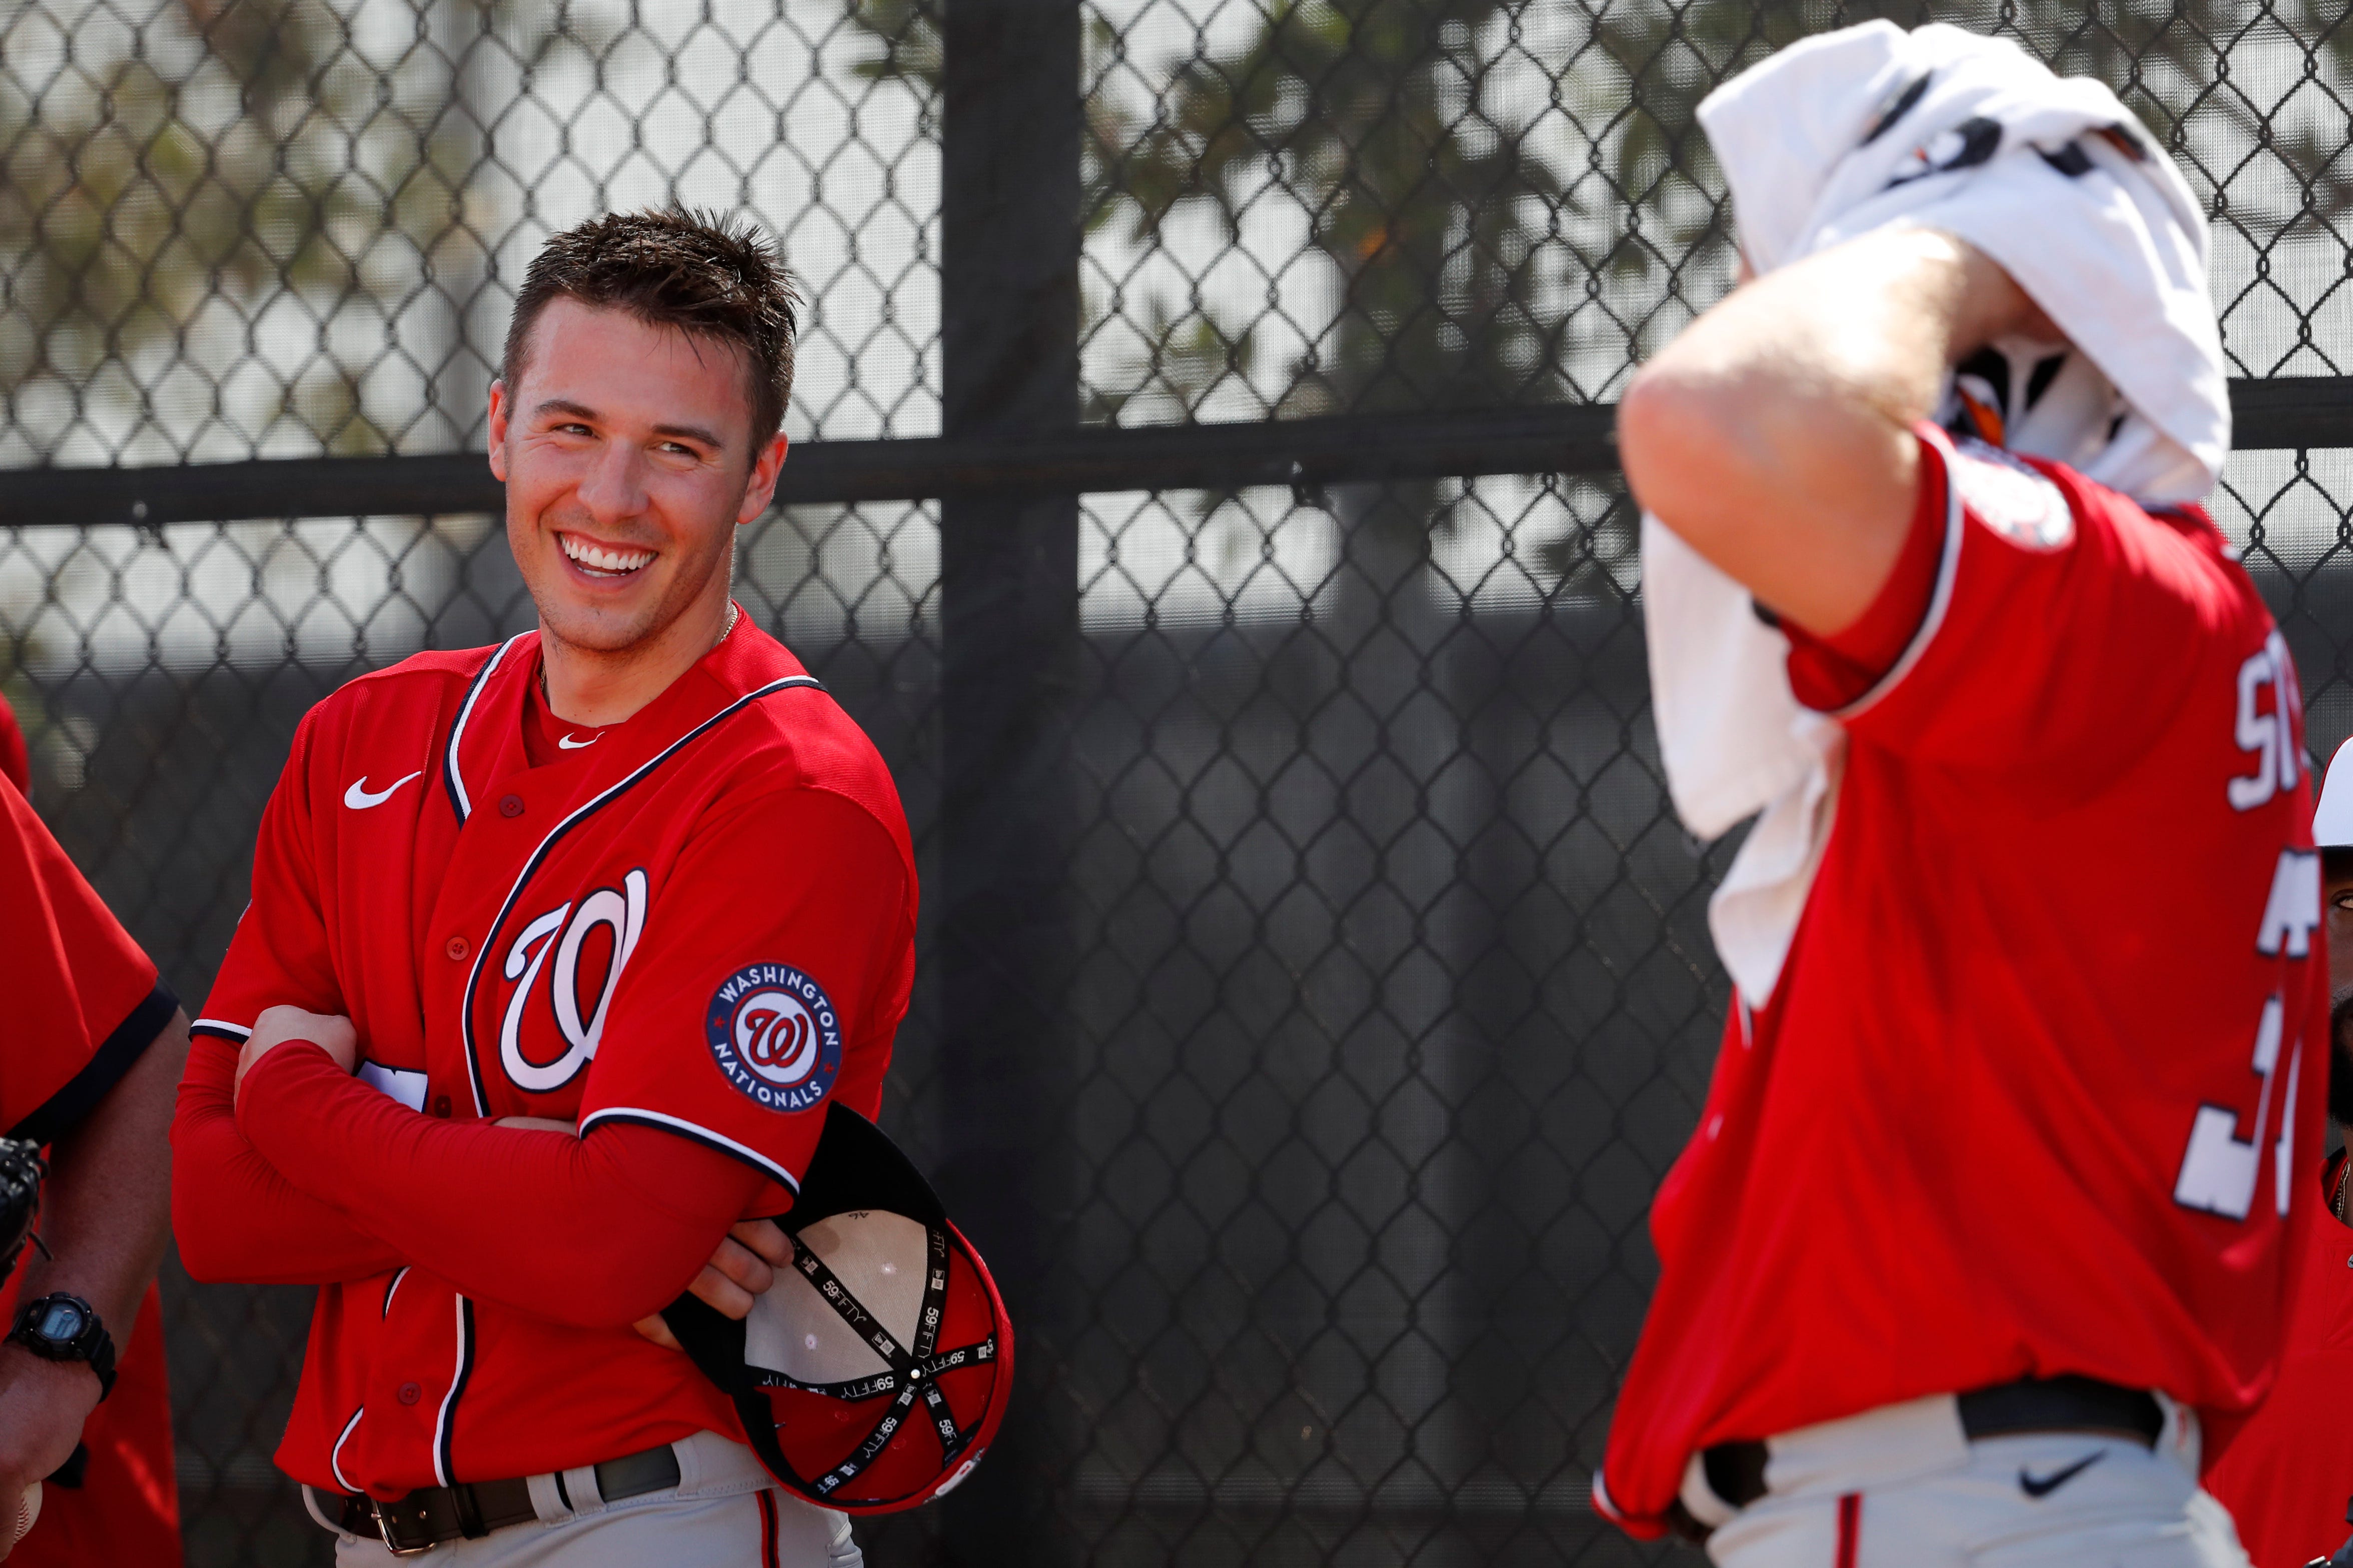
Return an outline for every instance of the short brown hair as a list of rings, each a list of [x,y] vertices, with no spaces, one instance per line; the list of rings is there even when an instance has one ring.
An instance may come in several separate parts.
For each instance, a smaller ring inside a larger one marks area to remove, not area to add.
[[[775,248],[754,225],[712,213],[675,207],[666,210],[605,215],[552,237],[531,263],[518,295],[504,343],[501,374],[512,394],[526,363],[529,334],[540,312],[554,299],[565,296],[591,307],[624,310],[645,322],[738,348],[749,366],[754,452],[779,430],[793,377],[799,294]]]

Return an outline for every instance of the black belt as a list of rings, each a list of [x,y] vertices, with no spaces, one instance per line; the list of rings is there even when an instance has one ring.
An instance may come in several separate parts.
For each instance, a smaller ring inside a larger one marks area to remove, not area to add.
[[[1971,1441],[2009,1435],[2061,1431],[2082,1431],[2127,1438],[2153,1450],[2163,1430],[2164,1415],[2153,1394],[2074,1374],[2045,1379],[2026,1379],[1957,1394],[1956,1403],[1963,1433]],[[1766,1495],[1767,1444],[1755,1439],[1716,1444],[1701,1453],[1702,1468],[1711,1490],[1731,1508],[1744,1509]],[[1694,1541],[1704,1540],[1708,1531],[1677,1499],[1669,1514],[1678,1532]]]
[[[540,1518],[524,1479],[512,1479],[418,1489],[394,1501],[379,1502],[364,1495],[320,1494],[340,1502],[340,1526],[350,1534],[377,1537],[396,1557],[418,1554],[451,1540],[481,1538],[492,1531]],[[607,1503],[679,1486],[682,1473],[672,1447],[665,1446],[594,1466],[599,1494]]]

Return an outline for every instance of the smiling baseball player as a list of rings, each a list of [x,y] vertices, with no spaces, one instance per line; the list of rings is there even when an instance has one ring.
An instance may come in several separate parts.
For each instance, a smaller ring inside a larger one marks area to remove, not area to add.
[[[206,1008],[175,1131],[182,1256],[198,1279],[314,1283],[322,1288],[292,1417],[278,1456],[351,1563],[425,1548],[455,1565],[854,1563],[847,1521],[780,1489],[750,1451],[734,1409],[649,1319],[684,1289],[740,1317],[790,1251],[765,1216],[786,1210],[832,1102],[872,1115],[912,978],[916,880],[901,805],[874,747],[794,658],[729,599],[734,531],[767,509],[784,453],[795,301],[767,247],[725,224],[670,213],[601,218],[550,240],[524,279],[491,406],[491,463],[507,485],[507,537],[539,614],[539,628],[496,647],[422,655],[345,686],[306,717],[261,827],[250,904]]]

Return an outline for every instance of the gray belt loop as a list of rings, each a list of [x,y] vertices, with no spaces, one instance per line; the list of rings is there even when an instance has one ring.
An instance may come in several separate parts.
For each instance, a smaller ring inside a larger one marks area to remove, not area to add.
[[[701,1446],[694,1439],[705,1435],[698,1433],[692,1437],[672,1443],[670,1448],[679,1467],[680,1479],[676,1491],[681,1499],[696,1496],[705,1480],[704,1468],[701,1461]]]
[[[759,1490],[776,1489],[778,1485],[747,1446],[708,1430],[696,1432],[670,1445],[680,1468],[679,1495],[712,1497],[738,1495]]]
[[[547,1473],[527,1477],[526,1482],[532,1502],[542,1523],[553,1525],[567,1521],[575,1517],[574,1510],[566,1503],[555,1475]]]
[[[320,1500],[323,1495],[305,1482],[300,1488],[306,1510],[317,1523],[340,1536],[349,1535],[340,1523],[341,1499],[337,1497],[332,1509]]]
[[[570,1500],[573,1513],[582,1517],[606,1512],[606,1505],[599,1488],[594,1465],[588,1465],[561,1471],[564,1487]]]

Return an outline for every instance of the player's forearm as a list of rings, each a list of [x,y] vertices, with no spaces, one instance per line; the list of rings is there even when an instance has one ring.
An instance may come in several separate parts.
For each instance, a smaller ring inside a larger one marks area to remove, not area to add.
[[[241,1128],[266,1158],[305,1191],[348,1212],[363,1228],[468,1295],[573,1326],[622,1329],[668,1304],[693,1279],[759,1185],[758,1174],[719,1154],[659,1131],[622,1127],[584,1141],[565,1133],[452,1122],[420,1115],[353,1081],[313,1045],[289,1043],[274,1049],[248,1071],[238,1109]]]
[[[1637,374],[1620,406],[1619,438],[1624,471],[1638,500],[1704,555],[1777,611],[1819,635],[1840,632],[1867,609],[1896,563],[1915,504],[1919,461],[1912,426],[1933,413],[1950,365],[2004,333],[2050,331],[2039,310],[1998,265],[1964,243],[1931,230],[1876,232],[1750,282],[1700,317]]]
[[[195,1042],[170,1129],[174,1163],[170,1211],[183,1264],[194,1278],[206,1282],[322,1284],[362,1279],[390,1271],[407,1261],[379,1239],[359,1229],[346,1214],[295,1187],[248,1142],[236,1125],[232,1085],[236,1051],[208,1037]]]
[[[126,1345],[140,1299],[155,1276],[169,1232],[172,1162],[168,1138],[174,1092],[188,1049],[187,1018],[177,1012],[129,1070],[79,1123],[56,1140],[43,1200],[40,1232],[51,1256],[27,1253],[23,1300],[68,1291],[91,1302],[106,1323],[120,1352]]]

